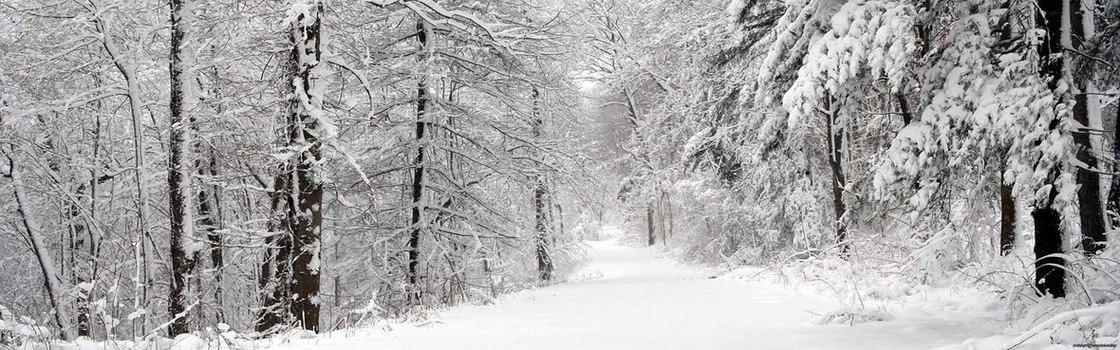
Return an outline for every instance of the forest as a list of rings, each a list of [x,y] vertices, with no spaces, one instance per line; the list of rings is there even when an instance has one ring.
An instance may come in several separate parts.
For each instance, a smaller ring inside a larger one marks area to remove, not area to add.
[[[1120,0],[0,0],[0,349],[313,349],[390,348],[403,336],[401,349],[637,348],[1036,349],[1120,348],[1120,95]],[[722,343],[758,330],[770,313],[782,332],[829,342]],[[512,338],[460,343],[445,332],[513,334],[524,327],[525,345]],[[656,321],[702,318],[694,333]],[[638,299],[665,313],[634,307]],[[574,343],[548,343],[558,333]],[[770,296],[782,302],[756,310]]]

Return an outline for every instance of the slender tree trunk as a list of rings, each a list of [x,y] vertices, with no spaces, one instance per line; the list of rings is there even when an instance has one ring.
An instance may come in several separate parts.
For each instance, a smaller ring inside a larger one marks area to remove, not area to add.
[[[1120,176],[1113,175],[1111,181],[1108,199],[1108,207],[1113,219],[1111,223],[1112,228],[1120,227]],[[1120,105],[1116,109],[1117,114],[1115,120],[1115,124],[1113,132],[1114,136],[1112,147],[1113,161],[1112,168],[1114,173],[1120,170],[1120,166],[1118,166],[1120,154]]]
[[[1014,248],[1016,235],[1015,228],[1016,214],[1016,205],[1013,194],[1013,184],[1003,179],[1004,166],[999,172],[1000,184],[999,188],[1000,192],[1001,225],[1000,232],[1000,254],[1005,256],[1011,253]]]
[[[843,169],[843,130],[837,130],[838,109],[831,95],[826,93],[824,104],[824,112],[826,131],[826,137],[829,167],[832,173],[831,189],[833,202],[835,233],[841,254],[847,256],[849,249],[845,220],[846,210],[843,194],[846,187],[846,179]]]
[[[547,199],[547,190],[542,180],[538,179],[534,193],[534,203],[536,223],[536,252],[538,264],[538,273],[540,281],[547,281],[551,280],[553,270],[553,266],[548,247],[548,225],[546,216],[548,208]]]
[[[288,175],[291,171],[287,164],[281,166],[281,175],[276,176],[273,183],[273,189],[270,195],[270,209],[274,216],[269,220],[268,231],[269,235],[264,240],[265,249],[261,262],[258,279],[258,286],[262,294],[261,307],[256,324],[256,331],[263,333],[274,331],[287,320],[288,298],[288,291],[291,248],[290,235],[287,231],[288,224],[286,219],[287,211]]]
[[[168,314],[172,319],[168,327],[169,337],[190,332],[189,301],[190,295],[189,286],[197,255],[194,241],[191,193],[191,173],[192,123],[191,113],[194,106],[193,81],[191,74],[193,63],[189,48],[185,47],[190,38],[190,25],[193,20],[191,0],[171,0],[171,52],[170,75],[170,130],[168,172],[169,215],[170,223],[170,252],[172,263],[170,293],[168,300]]]
[[[92,319],[91,319],[89,299],[90,289],[88,283],[95,277],[92,273],[93,255],[93,249],[86,247],[93,244],[93,234],[87,227],[85,220],[82,216],[80,202],[72,201],[68,204],[68,218],[71,224],[71,231],[72,235],[70,247],[71,261],[71,274],[74,282],[79,289],[76,294],[76,317],[75,324],[77,337],[90,337]],[[75,199],[82,199],[86,185],[79,185]],[[85,256],[86,263],[80,263],[78,257]]]
[[[200,226],[205,231],[211,266],[213,270],[214,298],[216,316],[219,322],[225,322],[223,302],[223,293],[222,276],[224,268],[224,257],[223,240],[219,230],[221,225],[219,209],[220,205],[216,186],[210,187],[204,185],[199,186],[197,202]],[[218,176],[216,155],[213,149],[210,149],[209,162],[205,165],[200,158],[196,163],[198,175],[214,177]]]
[[[655,231],[654,214],[653,201],[650,201],[647,205],[646,218],[648,239],[647,246],[654,246],[656,242],[655,237]]]
[[[78,336],[91,336],[92,320],[89,301],[92,297],[92,289],[97,281],[100,246],[103,235],[92,220],[80,222],[89,234],[86,245],[87,263],[86,270],[88,279],[80,279],[78,283],[89,283],[89,288],[84,289],[78,301]],[[90,179],[88,183],[89,195],[88,219],[97,217],[97,206],[99,194],[99,186],[101,182],[113,177],[100,178],[100,165],[95,165],[90,168]],[[101,116],[104,110],[104,103],[99,99],[95,104],[96,115],[94,119],[92,154],[92,160],[100,159],[102,128]],[[94,82],[97,87],[102,86],[101,79],[95,75]],[[80,215],[80,209],[75,208],[71,216]],[[82,192],[81,187],[78,194]]]
[[[999,251],[1002,257],[1011,253],[1014,249],[1016,236],[1017,209],[1014,194],[1014,183],[1003,178],[1007,168],[1008,151],[1004,149],[1000,157],[1000,165],[998,175],[1000,198],[1001,221]],[[1007,52],[1012,50],[1013,34],[1010,22],[1013,11],[1010,11],[1011,1],[1001,1],[1000,8],[1006,12],[1000,19],[998,24],[999,36],[998,46],[999,50]]]
[[[675,233],[675,217],[674,213],[673,204],[671,198],[667,197],[668,206],[667,204],[668,224],[667,239],[673,237]]]
[[[103,48],[113,61],[115,66],[125,81],[133,136],[134,166],[134,177],[137,194],[137,222],[138,232],[133,242],[134,246],[135,286],[139,297],[134,298],[134,310],[146,309],[149,301],[148,288],[151,279],[148,269],[148,242],[152,241],[149,229],[149,203],[144,179],[146,175],[145,148],[144,144],[142,113],[142,103],[140,95],[140,84],[137,75],[135,65],[127,61],[113,39],[113,35],[109,31],[105,23],[99,19],[95,19],[94,23],[101,39]],[[144,312],[133,331],[138,335],[146,333],[148,314]],[[95,1],[93,1],[95,11],[102,7]]]
[[[292,238],[292,282],[289,286],[291,299],[290,312],[300,327],[319,333],[319,296],[321,284],[320,264],[323,193],[320,165],[322,159],[321,140],[322,97],[316,87],[322,58],[321,35],[321,15],[324,7],[320,0],[297,0],[308,4],[307,13],[299,14],[292,23],[290,63],[293,67],[293,98],[291,102],[290,141],[293,149],[302,150],[294,158],[297,163],[292,165],[291,200],[289,207],[289,228]]]
[[[332,283],[333,285],[333,295],[334,293],[333,303],[334,309],[330,311],[333,313],[342,310],[343,298],[343,293],[344,293],[341,282],[341,275],[336,271],[333,277]],[[341,240],[336,239],[334,243],[334,255],[336,258],[341,256],[340,246]],[[331,331],[338,329],[338,323],[335,324]]]
[[[901,92],[895,93],[895,98],[899,106],[904,125],[910,125],[913,119],[913,114],[909,105],[909,103],[905,95]]]
[[[668,238],[671,234],[672,226],[671,215],[672,209],[672,205],[668,194],[665,190],[661,190],[659,198],[658,214],[661,228],[661,241],[663,245],[667,245]]]
[[[199,185],[197,202],[199,217],[199,223],[205,231],[209,248],[209,254],[213,275],[214,288],[213,293],[217,322],[226,322],[223,291],[224,257],[223,237],[219,231],[223,226],[221,196],[222,191],[218,185],[209,185],[205,184]],[[196,157],[196,169],[200,178],[216,179],[219,174],[218,152],[213,145],[204,146],[202,142],[196,142],[194,146],[198,154],[202,154],[204,149],[209,155],[207,161],[200,157]],[[218,82],[221,76],[218,68],[215,64],[212,68],[212,84],[210,89],[215,115],[220,117],[225,111],[223,103],[223,90]],[[195,131],[198,130],[198,123],[194,121]]]
[[[415,128],[415,137],[417,144],[417,152],[413,164],[412,193],[411,192],[412,208],[410,221],[411,229],[408,245],[408,253],[407,280],[409,288],[409,305],[419,305],[422,297],[420,288],[419,273],[419,245],[424,223],[422,216],[425,210],[424,203],[424,188],[426,140],[425,133],[428,122],[426,113],[429,101],[426,77],[421,77],[417,87],[417,118]],[[427,58],[429,26],[422,20],[418,20],[416,27],[420,53],[418,60],[422,62]]]
[[[5,151],[4,153],[9,163],[9,172],[17,209],[22,225],[28,236],[32,251],[38,260],[49,302],[54,310],[55,321],[59,328],[64,339],[73,339],[72,327],[68,312],[63,307],[62,299],[65,293],[58,275],[58,268],[40,232],[40,227],[29,209],[28,198],[23,191],[24,187],[19,169],[12,155]]]
[[[549,250],[549,220],[548,214],[551,209],[549,202],[548,189],[545,183],[543,171],[539,171],[536,176],[534,193],[533,197],[535,213],[536,245],[539,278],[542,282],[551,280],[553,272],[553,265]],[[534,140],[540,141],[543,131],[543,119],[540,106],[540,94],[538,89],[532,88],[532,128]],[[543,170],[543,166],[538,168]]]

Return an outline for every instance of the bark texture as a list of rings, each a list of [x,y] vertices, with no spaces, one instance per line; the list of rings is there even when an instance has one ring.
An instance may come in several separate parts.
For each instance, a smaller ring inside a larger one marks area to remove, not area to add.
[[[824,114],[827,134],[825,138],[827,145],[828,161],[832,176],[831,187],[834,215],[835,234],[841,254],[847,255],[849,248],[847,242],[847,229],[844,220],[847,210],[846,205],[843,199],[843,194],[846,187],[846,177],[843,170],[843,130],[837,128],[838,112],[831,95],[826,94],[824,105]]]
[[[191,211],[191,184],[190,159],[192,119],[189,115],[192,97],[189,90],[190,78],[190,60],[185,56],[190,54],[185,46],[188,37],[189,13],[191,6],[191,0],[171,0],[170,114],[168,168],[168,184],[170,229],[171,281],[168,299],[168,313],[172,319],[168,327],[168,333],[170,337],[190,332],[190,302],[189,279],[194,269],[197,258],[197,252],[189,248],[193,243],[193,227]]]
[[[538,276],[541,281],[550,281],[554,270],[553,263],[549,251],[549,232],[552,207],[549,203],[549,196],[542,167],[537,168],[542,169],[536,176],[533,200],[535,215],[536,247],[536,251],[538,266]],[[543,133],[543,118],[541,113],[539,89],[534,88],[532,92],[532,128],[534,140],[540,140]]]
[[[411,227],[408,245],[407,279],[409,291],[409,305],[419,305],[422,295],[419,277],[420,240],[425,224],[422,217],[426,209],[424,203],[424,189],[426,141],[426,130],[429,122],[426,115],[429,101],[427,82],[422,78],[417,85],[417,95],[415,137],[417,143],[416,152],[413,164],[413,173],[411,189],[412,208],[410,222]],[[420,19],[416,26],[418,40],[421,53],[418,59],[422,61],[427,58],[429,26]]]
[[[1077,170],[1076,180],[1079,185],[1078,192],[1078,200],[1081,225],[1082,249],[1089,256],[1097,255],[1106,245],[1106,229],[1104,207],[1101,191],[1100,163],[1097,158],[1098,151],[1092,139],[1094,122],[1090,117],[1090,113],[1100,113],[1091,109],[1097,107],[1095,103],[1091,105],[1088,93],[1093,92],[1092,84],[1088,76],[1071,74],[1076,88],[1073,110],[1073,120],[1085,128],[1073,134],[1074,142],[1077,149],[1076,157],[1085,167]],[[1071,38],[1086,38],[1092,36],[1092,12],[1085,8],[1083,0],[1070,3]],[[1076,43],[1074,48],[1081,48]]]
[[[1063,252],[1062,241],[1063,237],[1061,213],[1054,207],[1057,189],[1051,186],[1047,197],[1039,200],[1032,214],[1035,225],[1035,283],[1039,293],[1057,298],[1065,297],[1064,278],[1064,259],[1053,255]],[[1048,34],[1038,48],[1039,54],[1042,59],[1040,72],[1042,76],[1049,79],[1049,88],[1056,91],[1063,76],[1064,63],[1061,56],[1055,54],[1061,52],[1061,38],[1064,34],[1062,30],[1063,9],[1069,0],[1062,1],[1039,1],[1039,24],[1045,27]],[[1056,165],[1049,171],[1048,182],[1052,185],[1061,172],[1060,165]],[[1059,127],[1056,120],[1050,124],[1052,129]]]
[[[299,153],[295,158],[291,182],[288,219],[291,236],[292,272],[292,281],[290,285],[290,312],[297,326],[310,331],[319,332],[320,301],[319,296],[321,284],[320,262],[323,192],[320,170],[322,155],[322,99],[316,87],[317,71],[322,61],[321,28],[322,1],[310,1],[310,9],[295,18],[292,25],[290,59],[294,67],[292,112],[290,116],[290,143]]]

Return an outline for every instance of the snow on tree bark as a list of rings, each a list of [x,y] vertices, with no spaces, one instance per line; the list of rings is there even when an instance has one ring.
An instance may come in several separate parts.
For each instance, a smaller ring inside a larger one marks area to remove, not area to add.
[[[210,263],[213,270],[213,293],[217,320],[224,323],[223,290],[222,274],[225,267],[224,256],[223,237],[219,231],[221,224],[220,201],[217,195],[218,191],[218,186],[208,186],[201,184],[197,192],[197,199],[198,221],[201,227],[206,233]],[[198,177],[218,177],[218,166],[217,157],[214,150],[210,148],[207,162],[201,157],[197,158],[195,164]],[[196,149],[200,149],[200,144],[196,143]]]
[[[128,115],[131,123],[133,143],[134,187],[136,191],[136,232],[131,243],[133,247],[134,273],[133,280],[136,293],[140,296],[133,299],[134,319],[135,326],[133,330],[136,335],[147,333],[149,318],[147,310],[150,301],[149,294],[150,285],[153,281],[149,267],[150,263],[149,251],[154,240],[151,234],[150,211],[150,203],[146,181],[147,174],[146,149],[143,130],[144,105],[142,100],[141,83],[136,62],[129,59],[119,46],[106,21],[100,17],[94,17],[92,21],[102,47],[125,83],[125,93],[128,103]],[[101,12],[105,7],[99,1],[89,1],[94,12]]]
[[[1120,176],[1114,175],[1111,180],[1107,203],[1108,207],[1108,211],[1112,213],[1113,217],[1110,223],[1112,227],[1116,227],[1120,226],[1120,210]],[[1120,157],[1120,106],[1116,110],[1117,114],[1114,119],[1116,120],[1113,132],[1112,154],[1114,158],[1111,169],[1116,173],[1120,168],[1120,161],[1115,157]]]
[[[550,226],[551,226],[549,211],[551,211],[550,198],[546,184],[543,168],[538,166],[538,172],[535,177],[535,186],[533,192],[533,203],[535,215],[535,236],[536,252],[539,280],[548,282],[552,279],[554,267],[549,251]],[[536,88],[532,89],[532,115],[531,124],[534,141],[540,142],[542,137],[544,120],[541,114],[540,99],[540,91]]]
[[[170,91],[171,91],[168,166],[168,184],[170,231],[171,279],[168,301],[168,314],[172,319],[168,327],[169,337],[190,332],[190,298],[194,297],[189,289],[191,285],[190,279],[197,261],[200,243],[194,236],[192,208],[192,172],[191,167],[194,163],[191,151],[193,147],[192,135],[194,118],[190,114],[194,112],[197,96],[194,85],[194,59],[189,45],[193,39],[192,23],[194,19],[192,0],[171,0]]]
[[[261,297],[261,306],[259,314],[256,319],[256,331],[263,333],[279,331],[276,329],[289,321],[289,314],[291,274],[291,254],[292,250],[291,235],[288,231],[290,226],[287,217],[288,213],[289,195],[290,164],[283,164],[279,167],[282,172],[274,178],[271,190],[269,212],[273,214],[268,223],[267,229],[268,235],[264,240],[264,245],[276,249],[265,249],[259,269],[257,282]]]
[[[1079,184],[1078,193],[1078,205],[1080,217],[1081,239],[1082,250],[1088,255],[1097,255],[1104,247],[1107,240],[1105,234],[1106,229],[1104,200],[1101,191],[1101,166],[1097,155],[1102,153],[1094,139],[1096,125],[1099,120],[1099,107],[1096,102],[1097,96],[1091,94],[1096,92],[1088,74],[1076,74],[1070,72],[1073,83],[1074,104],[1072,114],[1073,120],[1082,128],[1073,132],[1073,139],[1077,148],[1076,159],[1080,162],[1075,181]],[[1083,42],[1092,38],[1094,33],[1093,22],[1093,11],[1085,1],[1078,1],[1069,5],[1070,37],[1079,39],[1077,43],[1068,43],[1072,49],[1084,51]]]
[[[837,245],[841,254],[846,256],[849,251],[846,220],[847,208],[844,199],[844,192],[848,183],[844,172],[843,151],[844,129],[838,128],[839,110],[831,94],[826,91],[822,106],[821,113],[825,120],[825,133],[824,138],[827,145],[828,162],[831,173],[830,189],[832,194],[832,206],[834,213],[834,229]]]
[[[1059,194],[1057,182],[1063,172],[1061,162],[1053,162],[1048,169],[1042,169],[1047,173],[1043,187],[1038,193],[1037,203],[1032,215],[1035,225],[1034,239],[1035,267],[1035,284],[1040,293],[1057,298],[1065,297],[1065,259],[1059,255],[1063,253],[1064,237],[1062,226],[1062,215],[1058,209],[1056,201]],[[1062,56],[1063,38],[1068,35],[1069,24],[1068,20],[1069,0],[1061,1],[1039,1],[1038,25],[1045,29],[1046,35],[1037,47],[1040,58],[1040,74],[1047,79],[1049,88],[1058,96],[1065,94],[1063,81],[1066,77],[1065,66],[1066,62]],[[1049,122],[1048,129],[1052,132],[1059,131],[1060,116]]]
[[[425,191],[425,183],[426,165],[425,158],[427,138],[426,134],[430,118],[428,89],[426,77],[421,77],[417,84],[415,136],[416,148],[416,154],[412,164],[413,168],[411,187],[411,199],[412,203],[408,247],[407,274],[408,292],[408,302],[412,307],[421,304],[423,295],[419,273],[420,253],[420,241],[426,221],[423,214],[426,210]],[[421,19],[416,22],[416,34],[418,42],[418,60],[423,66],[428,57],[428,42],[431,29],[428,23]]]
[[[59,267],[56,262],[40,231],[40,227],[31,211],[27,196],[24,192],[24,185],[22,181],[22,175],[16,161],[11,154],[12,150],[2,150],[9,163],[8,176],[11,181],[12,188],[16,203],[16,209],[19,214],[21,223],[30,244],[33,252],[38,261],[45,289],[52,308],[55,320],[63,339],[73,339],[71,320],[67,311],[63,305],[64,292],[62,282],[59,278]]]
[[[289,311],[297,325],[307,330],[319,332],[320,296],[321,277],[320,267],[323,197],[322,144],[333,135],[332,126],[326,119],[323,109],[321,78],[325,65],[323,61],[322,24],[323,3],[319,0],[298,0],[293,4],[290,14],[290,42],[292,46],[289,58],[292,97],[289,103],[289,151],[295,153],[292,158],[288,220],[288,229],[291,235],[291,261],[290,307]]]

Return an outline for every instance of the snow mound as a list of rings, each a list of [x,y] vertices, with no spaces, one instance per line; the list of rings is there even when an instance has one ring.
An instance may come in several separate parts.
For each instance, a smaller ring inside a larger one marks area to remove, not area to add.
[[[1101,349],[1120,349],[1120,302],[1114,302],[1098,306],[1081,308],[1056,313],[1049,318],[1034,325],[1029,329],[1016,335],[1002,335],[970,339],[962,344],[939,348],[941,350],[1006,350],[1010,349],[1027,350],[1068,350],[1092,348]]]
[[[882,311],[850,308],[844,308],[827,313],[821,317],[814,323],[818,325],[843,324],[850,325],[874,322],[878,322],[894,320],[895,317]]]
[[[577,270],[566,278],[566,282],[574,282],[594,280],[598,280],[604,278],[604,274],[601,268],[598,264],[587,264]]]

